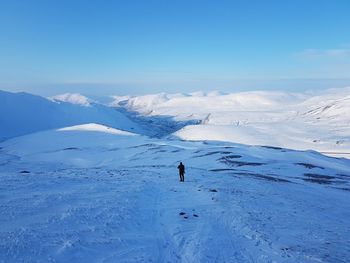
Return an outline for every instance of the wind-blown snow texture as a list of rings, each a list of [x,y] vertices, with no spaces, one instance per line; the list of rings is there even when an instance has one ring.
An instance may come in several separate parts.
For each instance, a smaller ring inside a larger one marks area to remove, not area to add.
[[[322,156],[315,152],[303,152],[267,147],[247,146],[229,143],[211,142],[189,142],[174,140],[153,139],[95,124],[88,124],[63,129],[41,132],[8,140],[1,144],[0,157],[0,184],[1,194],[0,217],[0,262],[334,262],[348,262],[350,258],[349,198],[350,160]],[[181,159],[186,165],[185,183],[179,183],[176,167]]]

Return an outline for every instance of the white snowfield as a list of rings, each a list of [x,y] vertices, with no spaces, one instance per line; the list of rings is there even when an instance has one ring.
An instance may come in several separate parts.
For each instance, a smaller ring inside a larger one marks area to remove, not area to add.
[[[48,99],[38,96],[26,93],[11,93],[0,90],[0,141],[18,136],[40,131],[90,123],[98,123],[126,131],[140,133],[142,132],[141,128],[117,109],[95,103],[83,96],[76,94],[66,94]]]
[[[155,139],[92,123],[36,133],[3,141],[0,146],[0,262],[186,262],[299,263],[340,262],[346,263],[350,261],[350,201],[350,159],[326,157],[314,151],[296,151],[273,147],[248,146],[226,142],[210,141],[183,141],[175,139]],[[179,161],[183,161],[186,167],[185,182],[179,183],[177,168]]]
[[[135,97],[116,97],[113,106],[120,105],[130,110],[136,111],[143,115],[150,116],[171,116],[178,120],[185,120],[196,119],[200,121],[200,125],[189,125],[178,131],[174,135],[185,140],[212,140],[225,141],[253,145],[267,145],[302,150],[315,150],[330,155],[350,158],[350,88],[330,90],[311,94],[302,94],[270,91],[266,92],[261,91],[226,94],[214,93],[175,94],[171,95],[165,93]]]
[[[116,129],[102,125],[92,123],[88,124],[79,125],[68,127],[58,129],[58,131],[88,131],[95,132],[108,133],[118,135],[136,135],[138,134],[131,133],[129,132]]]

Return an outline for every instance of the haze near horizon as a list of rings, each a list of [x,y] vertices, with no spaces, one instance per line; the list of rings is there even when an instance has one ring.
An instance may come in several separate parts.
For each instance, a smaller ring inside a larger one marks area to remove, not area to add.
[[[228,92],[251,90],[275,90],[298,91],[344,87],[350,85],[350,36],[348,32],[350,3],[346,1],[283,1],[152,1],[47,1],[35,0],[25,1],[1,1],[0,16],[0,89],[11,91],[25,91],[46,96],[69,92],[97,95],[132,94],[189,92],[197,90],[220,90]]]

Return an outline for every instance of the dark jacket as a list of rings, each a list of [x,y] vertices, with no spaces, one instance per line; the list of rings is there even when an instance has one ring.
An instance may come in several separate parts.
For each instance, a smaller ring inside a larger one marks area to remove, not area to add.
[[[179,169],[179,173],[184,174],[185,172],[185,167],[181,162],[180,164],[177,168]]]

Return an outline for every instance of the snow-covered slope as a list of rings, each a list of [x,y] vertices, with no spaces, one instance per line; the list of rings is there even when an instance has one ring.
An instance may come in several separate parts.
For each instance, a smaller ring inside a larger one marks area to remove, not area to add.
[[[50,100],[42,97],[24,93],[12,93],[0,91],[0,141],[9,138],[44,130],[68,126],[93,122],[103,124],[123,130],[137,132],[141,132],[140,127],[125,116],[116,109],[99,104],[91,103],[85,98],[76,94],[71,96],[66,95],[62,97],[56,97],[55,101]],[[62,101],[64,99],[69,102]]]
[[[115,103],[146,116],[172,116],[177,120],[201,120],[201,125],[189,125],[173,135],[186,140],[214,140],[227,141],[255,145],[267,145],[304,150],[311,149],[330,154],[335,154],[339,156],[349,157],[350,151],[350,104],[350,88],[344,88],[320,93],[316,95],[279,92],[249,92],[228,94],[214,93],[204,93],[183,95],[179,94],[172,95],[160,94],[120,99]]]
[[[16,137],[0,142],[0,262],[233,262],[256,263],[277,262],[282,263],[349,262],[350,174],[350,160],[343,158],[330,158],[314,151],[296,151],[285,148],[304,149],[342,153],[345,157],[350,151],[350,119],[349,114],[350,88],[314,95],[273,92],[255,92],[224,94],[218,92],[185,94],[160,94],[137,97],[115,96],[110,108],[78,94],[66,94],[49,99],[24,93],[15,94],[0,91],[0,138]],[[182,160],[186,166],[185,183],[178,182],[177,165]],[[146,134],[158,137],[150,138]]]
[[[306,95],[280,92],[261,92],[247,92],[228,94],[215,93],[171,94],[166,94],[164,93],[126,98],[123,102],[120,98],[118,101],[120,105],[121,101],[128,108],[142,113],[146,113],[154,115],[172,115],[181,118],[185,118],[190,115],[191,117],[204,118],[210,113],[214,114],[227,113],[233,111],[245,111],[250,112],[269,111],[280,109],[282,105],[286,107],[302,100]],[[231,116],[226,116],[224,117],[228,118]]]
[[[62,94],[51,97],[50,99],[54,101],[61,102],[66,102],[74,104],[76,104],[84,106],[91,106],[92,101],[88,98],[87,97],[80,94],[74,93],[64,93],[66,94]]]
[[[16,93],[0,92],[0,140],[43,130],[92,122],[103,124],[123,130],[159,137],[171,134],[185,140],[213,140],[226,141],[254,145],[266,145],[303,150],[312,149],[326,154],[346,157],[350,156],[350,88],[345,88],[318,93],[313,95],[281,92],[249,92],[225,94],[219,92],[183,94],[169,94],[165,93],[135,97],[125,96],[113,96],[114,101],[109,106],[105,106],[79,94],[63,94],[48,99],[24,93]],[[139,115],[132,114],[128,111],[138,112]]]
[[[175,140],[152,139],[97,124],[87,124],[32,134],[8,140],[0,144],[0,184],[1,194],[0,217],[0,262],[232,262],[257,263],[274,262],[285,263],[346,262],[350,261],[349,242],[350,230],[349,226],[350,210],[349,196],[350,184],[350,160],[326,157],[315,152],[302,152],[270,147],[247,146],[221,142],[190,142]],[[185,183],[178,182],[176,166],[180,160],[186,164]]]

